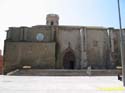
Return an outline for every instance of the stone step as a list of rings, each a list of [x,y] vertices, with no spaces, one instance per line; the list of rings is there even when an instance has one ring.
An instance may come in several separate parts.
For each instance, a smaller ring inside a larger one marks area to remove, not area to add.
[[[114,76],[118,75],[119,72],[121,75],[121,70],[90,70],[92,71],[84,70],[72,70],[58,69],[19,69],[14,71],[13,71],[7,74],[7,75],[11,75],[24,76],[91,76],[89,75],[94,76]]]

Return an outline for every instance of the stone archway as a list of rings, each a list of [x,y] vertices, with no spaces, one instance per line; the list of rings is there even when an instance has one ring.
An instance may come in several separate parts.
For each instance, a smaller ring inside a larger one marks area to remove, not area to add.
[[[63,61],[63,65],[64,69],[74,69],[75,67],[75,57],[74,53],[71,49],[67,49],[65,53],[64,52]]]

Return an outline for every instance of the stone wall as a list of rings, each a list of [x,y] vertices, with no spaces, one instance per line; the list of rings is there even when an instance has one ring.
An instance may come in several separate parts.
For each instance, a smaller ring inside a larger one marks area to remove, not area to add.
[[[1,53],[2,51],[0,49],[0,74],[2,74],[3,64],[3,57]]]
[[[16,41],[23,42],[21,41],[34,42],[38,42],[38,40],[36,38],[37,34],[40,33],[44,34],[44,39],[41,41],[45,42],[49,42],[53,40],[52,27],[50,26],[42,26],[36,25],[38,26],[28,27],[10,27],[8,31],[7,29],[7,38],[5,38],[9,41],[11,41],[18,42]]]
[[[91,29],[87,28],[87,50],[88,60],[88,64],[92,66],[92,68],[98,69],[101,68],[105,68],[107,61],[106,63],[107,59],[108,54],[107,56],[107,54],[108,50],[107,52],[108,46],[108,42],[107,44],[108,40],[108,36],[107,29]]]
[[[4,73],[8,72],[14,69],[21,68],[24,66],[31,66],[33,68],[40,68],[42,69],[55,68],[55,43],[53,42],[49,43],[45,43],[37,42],[39,43],[33,42],[35,43],[31,42],[11,42],[5,41],[5,45],[4,60]]]
[[[60,26],[56,32],[57,48],[57,68],[63,68],[63,57],[66,49],[70,46],[70,47],[74,52],[76,60],[75,68],[80,70],[81,66],[82,65],[90,66],[90,64],[93,68],[97,69],[101,69],[106,68],[107,62],[109,61],[107,56],[109,56],[106,54],[111,53],[107,50],[109,49],[108,45],[109,47],[108,42],[109,42],[107,30],[106,28],[96,28],[82,27],[72,27]],[[80,62],[82,58],[81,57],[81,49],[80,30],[82,28],[83,28],[83,38],[84,46],[83,44],[84,54],[84,63],[86,64],[82,64]],[[85,67],[85,66],[82,66],[83,67]]]
[[[57,52],[57,68],[64,68],[63,65],[63,60],[64,54],[66,51],[66,49],[70,47],[73,51],[75,56],[75,68],[79,68],[80,63],[79,65],[80,59],[80,54],[78,53],[80,53],[79,49],[80,45],[80,38],[79,29],[73,29],[69,27],[70,28],[66,27],[68,28],[64,27],[60,27],[59,27],[57,32],[56,30],[56,35],[57,39],[56,37],[57,45],[57,49],[58,47]]]
[[[89,67],[87,66],[92,66],[93,69],[99,69],[112,68],[119,64],[120,62],[120,56],[119,37],[119,33],[118,29],[105,28],[101,27],[93,27],[73,26],[54,26],[40,25],[36,25],[38,26],[26,27],[11,27],[7,32],[7,39],[5,40],[4,63],[4,68],[6,72],[7,72],[13,69],[20,68],[25,65],[29,65],[33,67],[34,68],[44,68],[48,69],[51,68],[64,69],[63,59],[66,52],[69,51],[73,53],[75,57],[74,59],[75,59],[74,69],[83,69]],[[37,41],[36,37],[38,33],[40,33],[44,34],[44,39],[41,41]],[[83,29],[82,33],[79,29]],[[112,65],[115,64],[117,65]]]

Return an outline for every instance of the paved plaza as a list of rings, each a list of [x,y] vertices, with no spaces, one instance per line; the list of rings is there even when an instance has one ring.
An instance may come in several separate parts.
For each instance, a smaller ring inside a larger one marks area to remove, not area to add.
[[[1,75],[0,78],[0,93],[124,93],[125,91],[125,90],[122,86],[122,82],[117,80],[117,76],[100,76],[96,77],[90,76],[91,77],[85,76],[51,76],[7,76]]]

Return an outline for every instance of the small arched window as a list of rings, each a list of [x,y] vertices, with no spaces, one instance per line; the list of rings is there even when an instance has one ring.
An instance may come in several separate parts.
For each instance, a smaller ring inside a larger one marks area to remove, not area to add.
[[[54,23],[55,22],[51,21],[51,25],[54,25]]]

